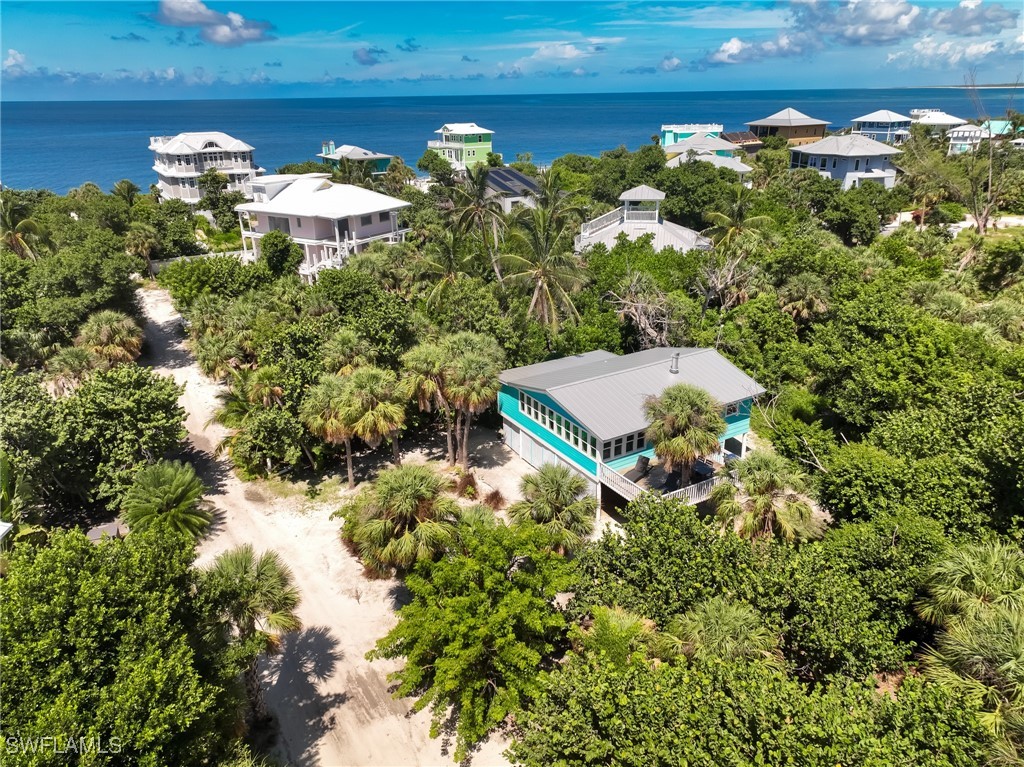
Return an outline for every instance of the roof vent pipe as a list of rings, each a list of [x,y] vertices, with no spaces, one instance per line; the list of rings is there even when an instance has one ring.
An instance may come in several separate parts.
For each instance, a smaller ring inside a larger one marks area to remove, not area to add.
[[[678,374],[679,370],[679,360],[681,355],[679,352],[675,352],[672,356],[670,368],[669,372],[672,374]]]

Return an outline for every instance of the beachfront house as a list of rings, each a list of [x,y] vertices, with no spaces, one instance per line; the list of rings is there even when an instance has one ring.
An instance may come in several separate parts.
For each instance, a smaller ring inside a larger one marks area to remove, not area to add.
[[[1024,125],[1014,130],[1013,124],[1010,120],[1002,119],[990,119],[981,123],[981,127],[988,131],[994,139],[1011,138],[1024,134]]]
[[[716,135],[708,133],[695,133],[672,144],[664,145],[663,149],[668,159],[689,153],[704,154],[711,154],[723,157],[732,157],[741,147]]]
[[[829,123],[806,115],[792,108],[787,108],[765,118],[747,123],[751,132],[761,139],[771,136],[780,136],[786,139],[791,147],[814,142],[823,138]]]
[[[351,254],[362,251],[372,242],[396,243],[403,241],[408,229],[401,227],[398,221],[399,211],[410,206],[407,202],[354,185],[332,183],[328,174],[287,174],[264,176],[253,183],[253,201],[236,206],[240,221],[244,254],[242,260],[253,260],[259,255],[261,238],[272,231],[282,231],[303,249],[304,258],[298,272],[307,281],[314,281],[321,269],[342,267]]]
[[[890,144],[897,145],[907,140],[910,136],[911,118],[892,111],[883,109],[875,111],[854,119],[852,133],[863,135],[870,139]]]
[[[826,178],[841,180],[843,190],[869,182],[882,184],[886,189],[891,189],[895,183],[896,171],[889,158],[902,153],[898,149],[860,134],[833,135],[814,143],[791,148],[791,169],[804,168],[813,168]]]
[[[928,108],[930,109],[914,109],[910,112],[912,124],[926,126],[932,136],[938,136],[951,129],[966,124],[967,120],[951,115],[940,110]]]
[[[587,480],[591,494],[619,507],[648,489],[695,502],[705,501],[715,481],[713,470],[732,457],[745,455],[750,448],[750,414],[754,400],[766,390],[713,349],[693,348],[656,348],[621,356],[600,350],[508,370],[500,375],[499,409],[503,423],[504,443],[530,465],[563,464]],[[681,477],[667,474],[659,465],[645,434],[648,424],[644,408],[645,400],[680,382],[702,387],[720,404],[727,427],[717,451],[695,467],[695,476]]]
[[[969,124],[950,128],[946,133],[949,144],[948,151],[949,155],[963,154],[973,152],[980,146],[982,141],[993,138],[988,130],[982,126]]]
[[[498,200],[504,213],[508,216],[516,207],[536,207],[536,200],[535,196],[539,191],[539,186],[537,180],[513,168],[505,167],[489,168],[486,177],[486,197]]]
[[[322,151],[316,155],[322,159],[323,163],[334,168],[339,167],[343,162],[364,165],[370,175],[377,175],[385,173],[394,156],[369,150],[356,146],[347,144],[336,146],[334,140],[322,142]]]
[[[670,247],[683,252],[693,249],[710,249],[712,243],[695,231],[663,219],[660,215],[660,205],[666,194],[645,184],[623,192],[618,199],[624,204],[617,209],[584,223],[574,243],[576,252],[581,252],[587,248],[601,243],[609,249],[613,248],[620,234],[624,234],[631,242],[645,235],[652,235],[655,252]]]
[[[434,132],[439,135],[439,139],[428,141],[428,149],[433,150],[449,161],[455,171],[464,171],[470,168],[487,162],[487,155],[493,152],[493,132],[474,123],[449,123]]]
[[[722,133],[724,126],[720,124],[667,124],[661,126],[660,139],[661,146],[666,147],[691,137],[699,133],[714,136],[718,136]]]
[[[153,169],[158,176],[157,186],[163,199],[179,199],[192,204],[197,204],[202,196],[196,180],[207,170],[214,169],[228,177],[227,191],[239,191],[251,198],[251,182],[265,170],[256,165],[253,156],[254,148],[244,142],[221,132],[189,132],[171,136],[151,136],[149,148],[154,154]]]

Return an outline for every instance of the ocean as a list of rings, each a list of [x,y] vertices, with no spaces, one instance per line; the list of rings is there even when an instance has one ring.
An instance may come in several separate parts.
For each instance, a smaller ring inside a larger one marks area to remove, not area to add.
[[[254,146],[256,161],[270,172],[284,163],[315,159],[324,139],[397,155],[414,165],[438,127],[447,122],[475,122],[494,131],[494,148],[510,162],[520,153],[531,153],[535,162],[545,164],[566,153],[596,154],[623,144],[632,149],[650,141],[664,123],[712,122],[724,124],[726,130],[742,130],[746,121],[761,118],[789,106],[831,123],[833,129],[848,126],[853,118],[884,107],[907,115],[912,108],[938,108],[969,120],[980,115],[968,91],[962,88],[887,89],[438,97],[194,101],[5,102],[0,105],[0,182],[12,188],[48,188],[61,193],[91,180],[107,190],[119,179],[129,178],[145,190],[155,181],[148,137],[190,131],[223,131]],[[1012,87],[980,90],[984,110],[997,117],[1012,103]]]

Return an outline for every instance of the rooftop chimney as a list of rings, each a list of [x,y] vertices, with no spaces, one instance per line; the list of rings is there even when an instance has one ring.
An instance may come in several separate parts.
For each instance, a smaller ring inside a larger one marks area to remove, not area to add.
[[[669,372],[672,374],[678,374],[679,370],[679,360],[681,355],[679,352],[675,352],[672,356],[670,368]]]

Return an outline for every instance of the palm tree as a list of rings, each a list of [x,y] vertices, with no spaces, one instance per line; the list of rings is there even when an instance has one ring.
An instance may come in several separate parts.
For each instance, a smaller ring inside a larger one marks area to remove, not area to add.
[[[345,416],[352,425],[353,434],[361,439],[372,448],[378,447],[384,439],[389,439],[392,445],[395,465],[400,465],[401,461],[397,438],[405,423],[405,411],[404,402],[398,389],[397,377],[392,371],[372,366],[358,368],[349,376],[348,403]]]
[[[712,489],[710,500],[723,530],[736,530],[740,536],[749,539],[779,537],[787,541],[806,540],[820,537],[823,531],[823,523],[814,517],[812,507],[801,494],[806,488],[806,477],[781,456],[765,451],[756,451],[723,470],[728,478],[734,473],[739,487],[726,480]]]
[[[499,231],[505,224],[499,197],[489,195],[487,181],[490,169],[484,165],[474,168],[467,169],[465,182],[456,187],[453,202],[455,206],[454,214],[458,227],[466,233],[474,229],[479,230],[482,243],[488,255],[497,280],[501,284],[502,276],[498,253]]]
[[[535,473],[525,475],[520,482],[520,490],[525,500],[513,504],[508,510],[509,517],[514,523],[535,522],[546,530],[557,548],[564,553],[575,551],[592,532],[598,505],[596,498],[589,493],[588,485],[582,477],[561,464],[545,464]]]
[[[111,363],[129,362],[138,357],[141,351],[143,336],[142,331],[132,318],[116,310],[101,310],[90,315],[79,329],[79,334],[75,341],[76,345],[83,347]]]
[[[529,195],[536,201],[536,206],[544,209],[548,215],[548,221],[555,224],[572,223],[575,217],[582,215],[583,209],[574,199],[569,190],[564,187],[562,175],[557,168],[551,168],[539,176],[537,190]]]
[[[154,278],[154,273],[151,255],[160,245],[160,239],[156,228],[149,224],[141,222],[133,222],[127,234],[125,241],[125,249],[128,254],[140,257],[145,261],[149,278]]]
[[[781,656],[778,649],[778,637],[765,626],[760,616],[750,605],[740,602],[733,602],[719,596],[700,603],[683,615],[675,617],[665,631],[658,635],[654,643],[655,653],[665,661],[682,656],[704,660],[714,659],[729,662],[744,659],[760,659],[774,666],[781,665]]]
[[[259,654],[279,651],[281,635],[301,629],[301,622],[295,611],[300,601],[299,591],[294,585],[291,571],[276,552],[269,551],[257,556],[251,544],[243,544],[218,556],[207,575],[208,581],[219,598],[224,618],[229,624],[240,648],[251,648],[254,640],[259,642],[262,652],[254,654],[245,671],[245,683],[255,722],[265,721],[268,717],[258,673]]]
[[[252,403],[260,405],[265,408],[283,406],[284,388],[280,382],[283,376],[283,370],[278,365],[268,365],[256,369],[246,378],[246,395]]]
[[[63,396],[69,393],[79,386],[90,373],[105,368],[107,362],[86,348],[72,346],[63,348],[47,361],[46,368],[58,396]]]
[[[754,193],[739,183],[732,187],[730,196],[715,208],[705,213],[705,221],[711,226],[704,232],[718,245],[726,249],[730,248],[744,232],[759,232],[775,222],[770,216],[751,216],[749,213],[755,201]]]
[[[202,504],[202,498],[205,488],[192,466],[184,462],[163,460],[140,469],[122,502],[121,509],[124,520],[132,530],[141,531],[157,524],[166,524],[172,529],[186,533],[194,538],[202,534],[212,520],[212,515]]]
[[[701,457],[719,450],[719,440],[727,428],[721,413],[721,406],[703,389],[683,382],[666,388],[660,396],[649,397],[644,404],[646,416],[650,424],[646,432],[646,439],[653,443],[655,454],[663,461],[666,472],[672,473],[679,466],[682,476],[688,476],[690,468]]]
[[[27,204],[17,199],[11,191],[5,190],[0,196],[0,229],[3,243],[15,254],[21,258],[37,259],[44,250],[52,250],[49,232],[42,223],[30,217]]]
[[[324,367],[327,372],[340,376],[350,375],[356,368],[372,364],[376,358],[376,350],[362,337],[354,330],[350,328],[341,328],[325,342],[321,352],[324,363]]]
[[[444,345],[449,357],[444,369],[444,398],[455,411],[455,434],[460,462],[463,469],[468,469],[469,441],[473,418],[483,412],[496,401],[500,387],[499,376],[505,356],[491,337],[470,333],[460,333],[449,338]]]
[[[157,184],[151,184],[149,188],[149,193],[155,202],[160,203],[162,195],[160,188]]]
[[[454,499],[443,495],[450,487],[451,482],[428,466],[410,465],[383,470],[371,488],[365,490],[340,513],[346,520],[347,535],[356,546],[367,568],[378,574],[386,574],[393,568],[400,571],[409,570],[418,560],[431,559],[456,538],[456,524],[460,517],[458,505]]]
[[[112,195],[121,199],[125,202],[130,211],[137,197],[141,190],[138,186],[128,179],[122,179],[114,184],[111,191]]]
[[[807,322],[824,313],[828,307],[828,288],[820,277],[810,272],[803,272],[792,277],[786,282],[781,291],[780,301],[782,310],[798,321]]]
[[[454,466],[457,460],[452,409],[445,395],[445,373],[447,364],[450,360],[447,350],[441,345],[434,343],[421,343],[403,355],[402,362],[404,373],[398,385],[402,398],[415,400],[421,412],[432,412],[436,410],[442,414],[445,421],[447,445],[447,459],[450,466]]]
[[[1018,546],[998,540],[966,545],[951,550],[946,557],[934,565],[923,584],[924,597],[917,603],[917,611],[922,618],[932,624],[948,626],[956,622],[975,619],[987,610],[997,606],[1018,612],[1024,612],[1024,554]]]
[[[461,279],[468,276],[472,270],[473,262],[473,255],[466,252],[463,233],[458,229],[452,228],[445,230],[432,239],[427,249],[419,258],[417,264],[422,273],[433,285],[428,294],[427,301],[430,306],[434,306],[443,300],[449,289]]]
[[[243,352],[234,339],[226,333],[208,333],[198,338],[193,347],[197,363],[204,374],[218,381],[223,379],[236,370],[241,363]]]
[[[515,230],[510,238],[520,253],[505,255],[502,260],[507,269],[506,278],[531,290],[531,300],[528,311],[542,323],[557,330],[560,311],[573,318],[579,317],[571,295],[586,283],[586,270],[573,254],[566,221],[558,221],[554,215],[544,208],[535,208],[524,212],[521,229]]]
[[[925,676],[953,692],[960,699],[981,709],[977,719],[998,738],[993,748],[994,756],[1002,755],[1007,761],[992,760],[992,764],[1020,765],[1019,756],[1024,750],[1024,611],[997,604],[972,618],[955,621],[937,635],[934,647],[927,649],[921,659]]]
[[[593,619],[589,628],[580,632],[580,642],[584,650],[597,658],[602,662],[617,666],[625,665],[633,653],[641,652],[645,654],[656,635],[653,622],[641,616],[617,606],[595,606],[592,611]]]
[[[354,489],[355,485],[352,455],[353,424],[350,419],[350,409],[349,380],[328,374],[323,376],[318,384],[312,387],[306,392],[299,409],[300,418],[312,434],[332,445],[344,445],[349,490]]]

